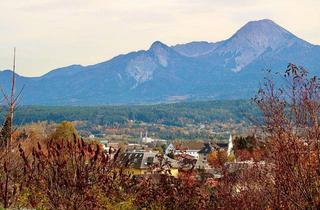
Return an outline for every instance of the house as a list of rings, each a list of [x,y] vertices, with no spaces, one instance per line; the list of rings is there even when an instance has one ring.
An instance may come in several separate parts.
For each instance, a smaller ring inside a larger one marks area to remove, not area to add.
[[[116,152],[120,147],[119,143],[117,143],[109,142],[108,140],[104,139],[100,140],[99,139],[101,146],[102,144],[103,149],[108,153],[112,154]]]
[[[270,167],[273,167],[272,164],[268,164],[264,161],[260,161],[256,162],[252,160],[246,160],[246,161],[228,162],[225,164],[226,168],[227,169],[229,173],[233,173],[237,171],[259,167],[261,167],[259,168],[265,167],[267,170],[268,166],[270,170]]]
[[[211,145],[217,150],[227,150],[228,146],[228,143],[226,142],[215,142]]]
[[[198,153],[201,149],[203,146],[203,142],[197,141],[186,141],[182,142],[174,142],[168,145],[165,152],[166,155],[172,154],[177,155],[186,154],[191,156],[195,158],[193,159],[198,159],[199,155]]]
[[[139,150],[141,151],[129,151],[124,153],[123,156],[122,161],[124,164],[126,168],[127,173],[129,173],[133,175],[143,175],[152,174],[156,173],[155,169],[151,166],[155,165],[161,161],[158,157],[158,152]],[[172,176],[177,177],[178,175],[178,169],[171,164],[173,167],[169,169]]]
[[[100,142],[103,146],[104,151],[105,150],[109,150],[109,141],[107,140],[100,140]]]
[[[130,144],[126,145],[126,151],[128,152],[132,151],[130,152],[139,151],[143,151],[150,150],[152,149],[149,149],[147,145],[132,143],[128,143]]]
[[[176,153],[175,152],[175,147],[171,142],[166,149],[165,152],[166,155],[173,153],[172,154]]]
[[[215,148],[213,149],[219,150],[223,150],[227,151],[228,156],[233,155],[234,152],[233,137],[230,133],[229,140],[226,142],[216,142],[211,145]]]
[[[193,170],[197,161],[193,156],[186,154],[179,154],[174,157],[177,164],[179,168],[179,172],[183,172],[191,170]]]
[[[199,154],[199,158],[197,159],[196,168],[201,169],[205,169],[212,168],[209,165],[207,160],[208,156],[214,149],[211,144],[212,143],[204,143],[203,147],[202,148],[198,153]]]

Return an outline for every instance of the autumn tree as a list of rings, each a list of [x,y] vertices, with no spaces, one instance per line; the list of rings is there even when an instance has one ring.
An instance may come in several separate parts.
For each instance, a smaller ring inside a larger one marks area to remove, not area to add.
[[[16,96],[15,91],[15,86],[16,78],[15,67],[16,51],[14,47],[14,53],[12,75],[10,91],[10,94],[6,94],[4,90],[1,88],[2,93],[6,103],[7,103],[5,107],[9,109],[8,110],[3,125],[0,132],[0,207],[7,208],[11,207],[17,203],[19,196],[23,189],[26,183],[24,177],[23,171],[21,170],[22,162],[18,152],[18,144],[17,140],[22,140],[19,138],[13,138],[14,136],[13,120],[15,109],[17,105],[22,89]]]
[[[77,137],[78,135],[73,123],[72,122],[64,121],[57,126],[55,131],[52,133],[51,138],[57,140],[65,139],[68,140],[68,139],[72,140],[75,134]]]
[[[247,143],[243,141],[236,143],[236,147],[243,149],[238,151],[246,151],[248,156],[256,156],[256,160],[263,155],[262,161],[246,161],[227,164],[223,171],[223,177],[216,189],[217,201],[216,205],[220,209],[232,209],[236,207],[238,209],[318,209],[320,206],[320,169],[319,153],[320,129],[319,125],[320,103],[320,85],[318,77],[309,77],[307,71],[303,68],[289,63],[282,81],[276,80],[270,76],[266,77],[265,81],[254,100],[262,113],[263,121],[258,127],[257,137],[263,142],[265,147],[260,150],[251,150]]]
[[[138,182],[137,187],[136,196],[134,201],[135,205],[138,209],[204,209],[214,209],[214,197],[212,197],[210,192],[208,189],[209,187],[198,181],[194,181],[177,178],[172,177],[165,174],[158,174],[151,179],[143,179]]]
[[[44,145],[39,145],[34,148],[30,157],[26,156],[23,149],[19,149],[25,163],[24,168],[28,182],[28,188],[30,192],[27,197],[28,203],[32,208],[38,207],[52,209],[91,209],[102,208],[108,204],[108,201],[118,199],[118,202],[122,198],[119,193],[130,177],[124,173],[118,160],[118,152],[111,158],[110,154],[106,154],[98,144],[87,143],[74,134],[72,140],[66,140],[56,141],[52,139]]]
[[[219,169],[224,166],[224,165],[228,160],[228,155],[226,151],[224,150],[216,150],[209,153],[208,157],[208,161],[209,165],[215,168]]]
[[[320,202],[320,129],[319,125],[320,103],[320,83],[318,77],[309,77],[306,69],[297,66],[293,64],[289,64],[284,76],[284,84],[279,87],[273,79],[268,77],[256,96],[255,101],[263,115],[264,124],[261,127],[267,147],[268,155],[268,162],[272,167],[273,181],[274,185],[270,188],[270,192],[273,196],[270,202],[271,208],[292,209],[314,209],[319,208]]]
[[[247,150],[251,151],[255,148],[257,147],[257,141],[255,137],[250,135],[245,137],[241,136],[236,136],[234,140],[234,144],[235,150]]]

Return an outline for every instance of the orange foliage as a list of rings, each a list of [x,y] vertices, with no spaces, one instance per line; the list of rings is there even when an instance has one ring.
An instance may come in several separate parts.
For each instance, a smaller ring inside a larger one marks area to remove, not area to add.
[[[219,150],[221,151],[215,151],[211,152],[208,156],[208,161],[209,165],[216,168],[220,168],[226,163],[228,159],[227,159],[228,157],[227,152],[223,150]]]
[[[195,171],[179,171],[179,175],[178,177],[182,182],[185,185],[190,187],[194,185],[197,181],[196,179],[196,175],[197,175]]]

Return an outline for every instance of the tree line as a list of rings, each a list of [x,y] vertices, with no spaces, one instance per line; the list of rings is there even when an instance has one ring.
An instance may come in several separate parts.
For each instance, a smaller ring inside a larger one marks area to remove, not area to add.
[[[20,125],[33,122],[44,121],[51,121],[59,123],[66,120],[71,121],[88,121],[89,123],[101,125],[112,125],[117,124],[124,125],[130,120],[142,122],[162,124],[170,126],[183,126],[187,124],[195,124],[218,121],[223,122],[235,121],[236,122],[244,121],[248,119],[248,117],[254,117],[259,114],[257,107],[248,100],[222,100],[220,101],[188,102],[172,104],[144,105],[94,106],[96,107],[66,106],[20,106],[15,112],[16,115],[14,121],[15,125]],[[5,114],[8,107],[2,107],[1,119],[5,118]]]

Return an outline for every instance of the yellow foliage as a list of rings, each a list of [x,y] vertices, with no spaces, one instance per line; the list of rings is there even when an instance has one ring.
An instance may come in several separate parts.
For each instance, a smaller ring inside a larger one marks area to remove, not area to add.
[[[73,139],[73,137],[74,133],[77,137],[78,135],[77,130],[75,128],[72,122],[64,121],[62,123],[58,125],[54,133],[52,134],[52,138],[57,140],[62,139]]]
[[[222,166],[228,161],[228,157],[227,152],[223,150],[218,150],[220,151],[215,151],[211,152],[208,156],[208,161],[209,165],[213,166],[211,167],[216,167],[218,168]]]

